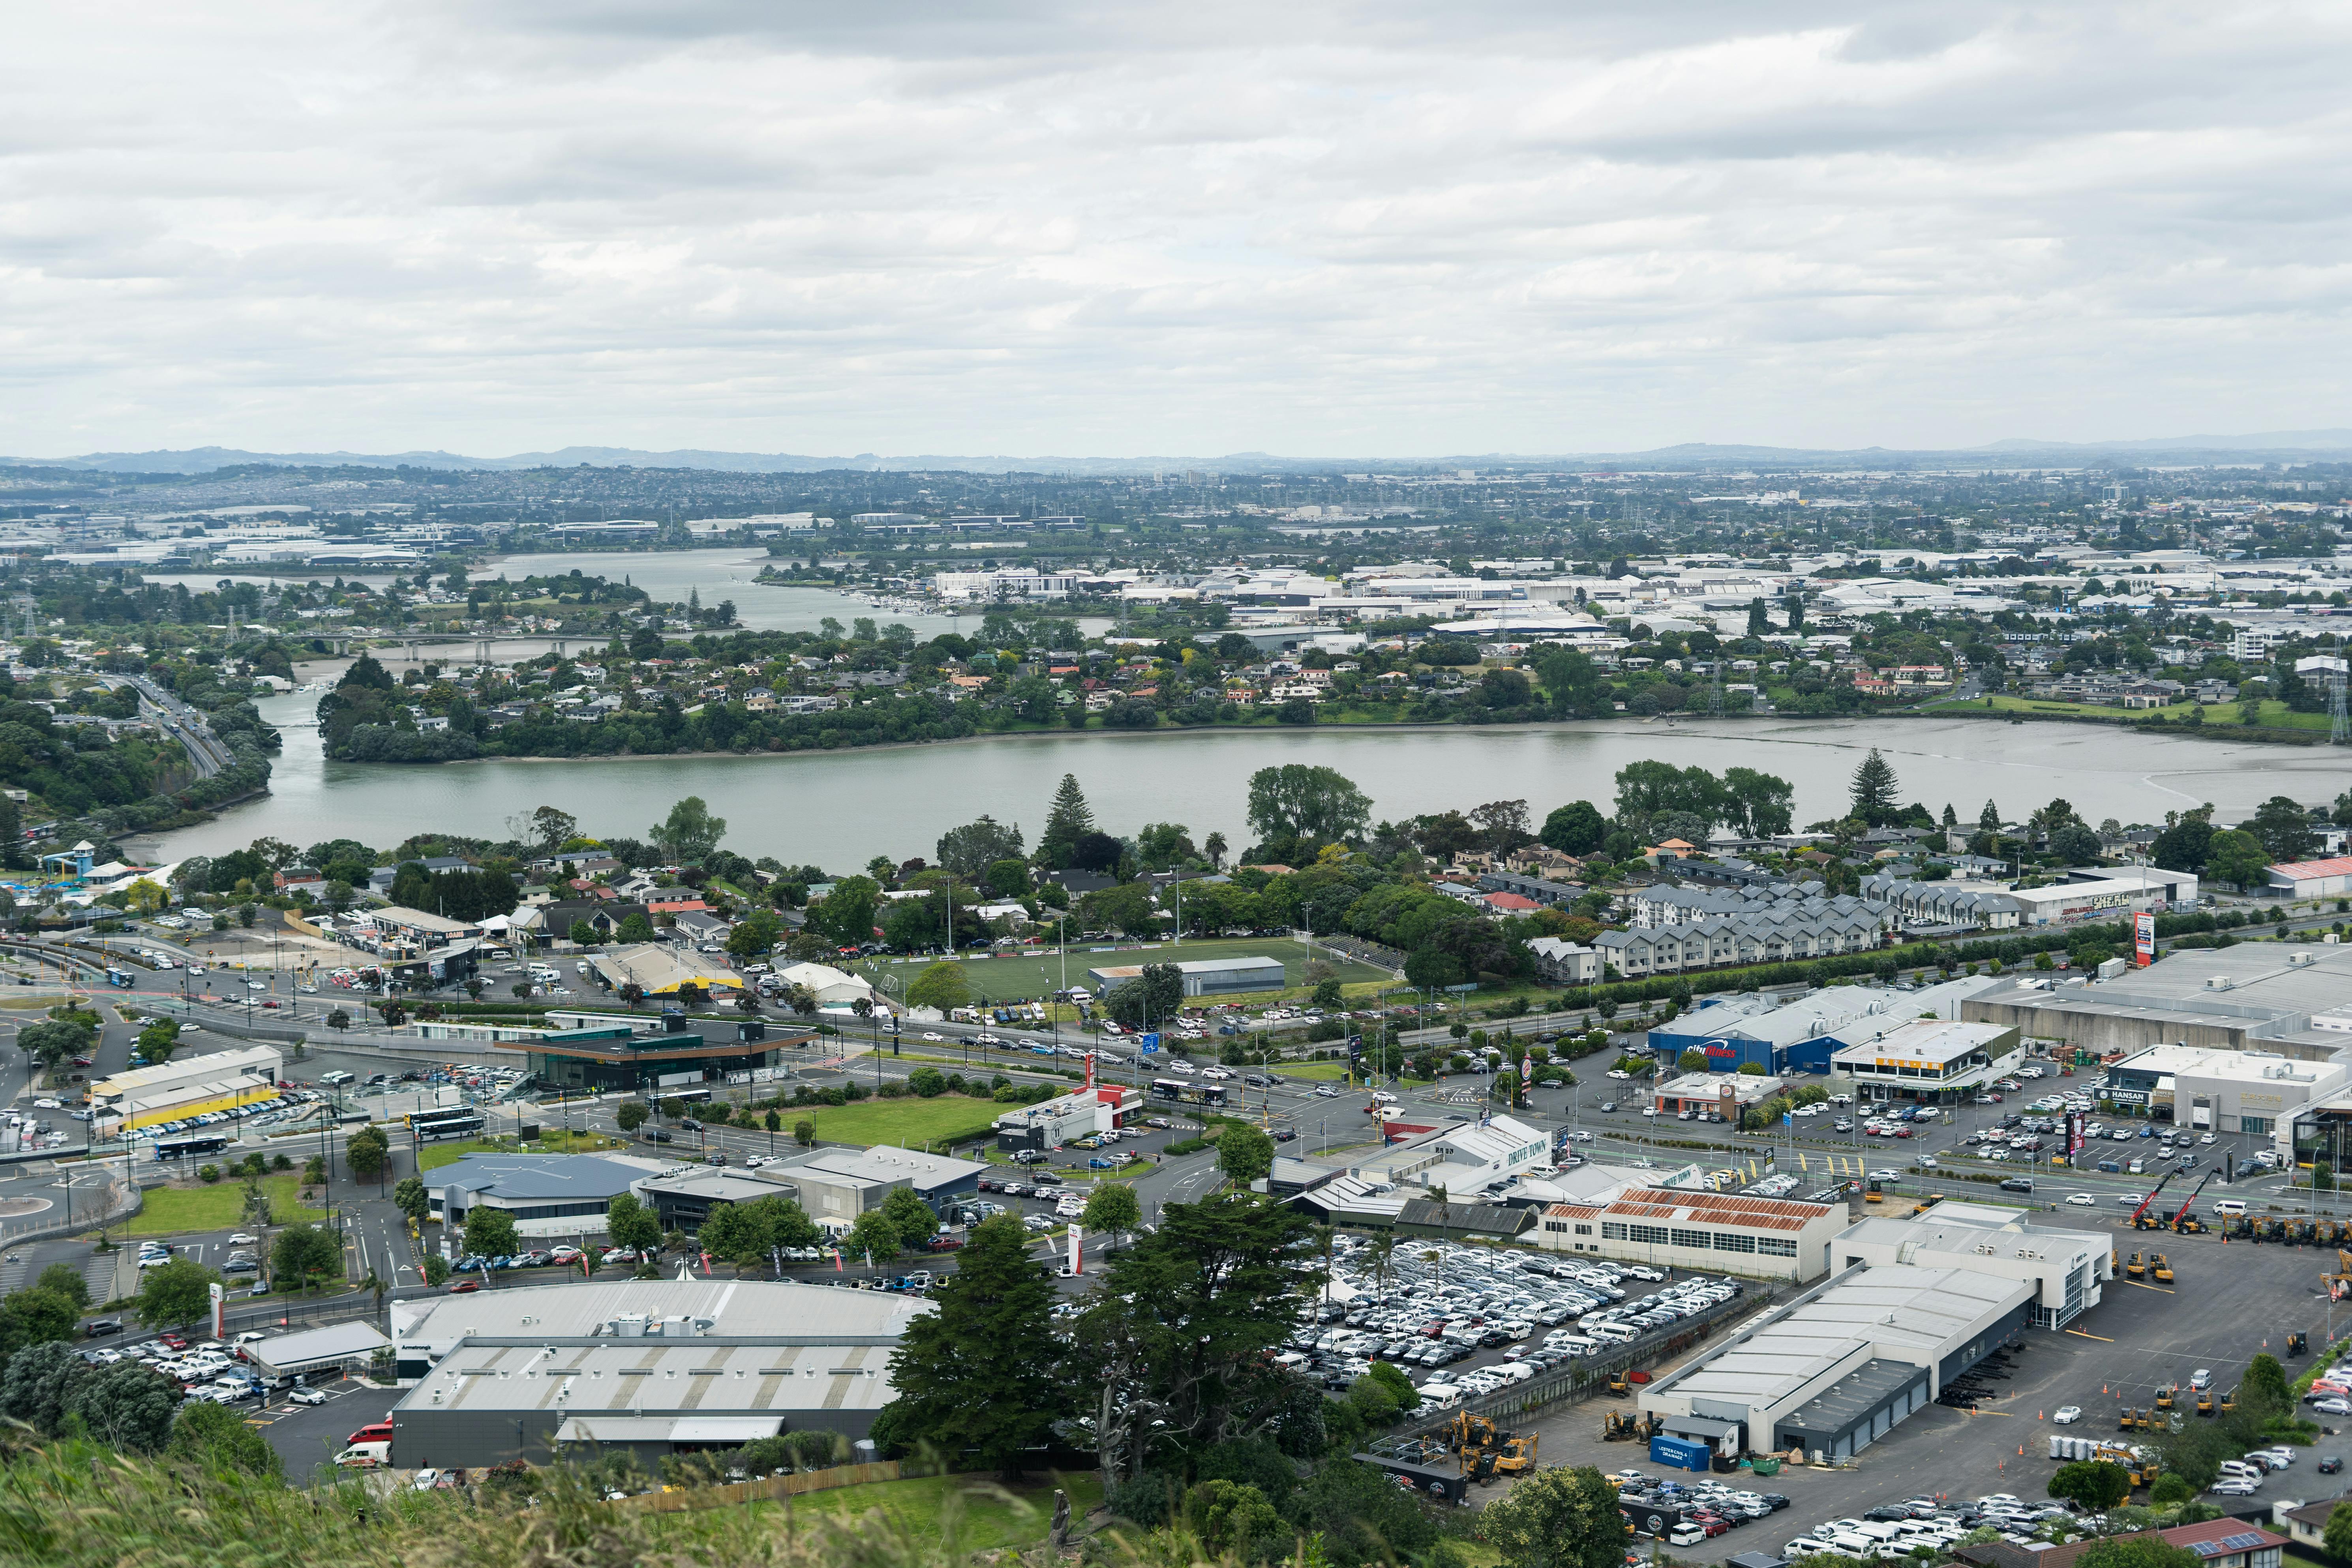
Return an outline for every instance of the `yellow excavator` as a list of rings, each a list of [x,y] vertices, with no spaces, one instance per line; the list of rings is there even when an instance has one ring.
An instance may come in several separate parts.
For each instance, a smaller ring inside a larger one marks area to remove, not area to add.
[[[2174,1274],[2165,1253],[2150,1253],[2150,1278],[2158,1283],[2169,1284],[2174,1281]]]
[[[1499,1436],[1495,1423],[1489,1418],[1461,1410],[1447,1426],[1447,1436],[1450,1446],[1459,1453],[1467,1455],[1484,1452],[1497,1446]]]
[[[2159,1410],[2169,1411],[2175,1408],[2177,1399],[2178,1384],[2168,1384],[2158,1388],[2155,1400],[2155,1407]]]
[[[2209,1388],[2198,1391],[2195,1408],[2196,1415],[2201,1417],[2210,1417],[2216,1413],[2212,1393]]]
[[[1662,1425],[1661,1419],[1654,1415],[1637,1415],[1607,1411],[1601,1435],[1603,1441],[1645,1441],[1656,1435]],[[1528,1438],[1528,1453],[1531,1458],[1533,1452],[1533,1438]]]
[[[1494,1457],[1494,1468],[1497,1473],[1507,1476],[1531,1475],[1535,1470],[1538,1437],[1535,1433],[1507,1437]]]
[[[2130,1257],[2125,1270],[2125,1277],[2129,1279],[2144,1279],[2146,1271],[2142,1253],[2136,1251]]]
[[[1612,1374],[1606,1389],[1611,1396],[1620,1398],[1629,1397],[1631,1393],[1631,1384],[1624,1371],[1619,1371]]]

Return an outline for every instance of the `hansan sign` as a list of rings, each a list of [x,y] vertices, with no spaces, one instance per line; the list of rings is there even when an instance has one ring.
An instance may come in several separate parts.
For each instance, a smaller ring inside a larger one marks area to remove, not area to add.
[[[2137,966],[2145,967],[2154,963],[2156,952],[2156,916],[2151,912],[2143,912],[2134,916],[2134,943]]]

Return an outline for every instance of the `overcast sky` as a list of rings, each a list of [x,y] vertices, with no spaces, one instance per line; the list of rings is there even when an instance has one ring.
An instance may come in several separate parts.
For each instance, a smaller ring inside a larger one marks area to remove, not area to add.
[[[2340,5],[1598,3],[1009,5],[424,0],[392,7],[223,2],[16,7],[0,111],[0,452],[35,456],[194,445],[499,454],[578,443],[812,453],[1390,456],[1628,449],[1681,441],[1945,447],[2015,436],[2088,439],[2352,425],[2345,388],[2352,10]]]

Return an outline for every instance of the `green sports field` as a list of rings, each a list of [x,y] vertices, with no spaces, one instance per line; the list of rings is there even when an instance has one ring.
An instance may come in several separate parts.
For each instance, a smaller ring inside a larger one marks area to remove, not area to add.
[[[1284,963],[1287,987],[1302,986],[1309,955],[1306,943],[1291,938],[1202,940],[1139,945],[1072,944],[1063,952],[1050,949],[1012,956],[970,957],[962,960],[974,997],[983,1002],[1045,998],[1066,985],[1093,987],[1086,975],[1088,968],[1250,957],[1270,957]],[[1334,954],[1318,945],[1312,958],[1331,963],[1344,985],[1390,980],[1390,972]],[[897,962],[884,960],[861,966],[869,976],[893,978],[900,984],[887,988],[895,996],[935,959],[927,957]]]

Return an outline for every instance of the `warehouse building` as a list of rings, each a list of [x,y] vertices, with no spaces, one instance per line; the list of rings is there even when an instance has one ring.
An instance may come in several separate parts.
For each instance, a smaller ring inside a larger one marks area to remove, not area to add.
[[[1655,1109],[1661,1116],[1701,1117],[1712,1114],[1737,1127],[1739,1109],[1759,1103],[1779,1090],[1783,1081],[1776,1077],[1735,1073],[1687,1073],[1665,1082],[1655,1090]]]
[[[1720,1271],[1799,1282],[1822,1277],[1833,1267],[1832,1244],[1848,1226],[1850,1212],[1844,1204],[1824,1205],[1699,1191],[1673,1191],[1653,1187],[1621,1190],[1605,1201],[1558,1203],[1545,1206],[1528,1238],[1547,1249],[1668,1268]]]
[[[2261,1050],[2304,1061],[2329,1061],[2352,1043],[2352,945],[2320,944],[2306,948],[2248,942],[2232,947],[2172,952],[2154,964],[2095,983],[2052,984],[2047,978],[2004,979],[1961,1005],[1960,1017],[2016,1027],[2026,1038],[2061,1041],[2105,1056],[2168,1043],[2221,1051]]]
[[[993,1124],[998,1149],[1008,1153],[1024,1150],[1055,1151],[1079,1140],[1127,1125],[1131,1118],[1141,1113],[1144,1096],[1140,1089],[1100,1084],[1032,1105],[1018,1107],[1000,1114]]]
[[[774,1038],[761,1017],[692,1020],[684,1013],[669,1013],[648,1022],[657,1026],[642,1034],[626,1020],[545,1032],[538,1037],[493,1047],[524,1054],[528,1070],[542,1087],[585,1093],[626,1092],[657,1096],[662,1089],[728,1079],[730,1075],[785,1068],[784,1049],[813,1044],[819,1037],[799,1025],[780,1025]]]
[[[2028,928],[2109,921],[2128,914],[2194,907],[2200,899],[2199,879],[2194,873],[2165,870],[2151,867],[2105,868],[2072,873],[2076,879],[2040,887],[2011,889],[2005,895],[2021,908],[2022,924]]]
[[[2268,867],[2267,892],[2289,899],[2337,898],[2352,895],[2352,857],[2336,857],[2317,860],[2278,864]]]
[[[197,1055],[180,1055],[166,1063],[116,1073],[93,1084],[89,1093],[93,1112],[92,1135],[102,1137],[124,1128],[134,1129],[278,1098],[278,1081],[283,1072],[283,1053],[276,1047],[258,1046]]]
[[[782,1282],[675,1280],[586,1283],[393,1303],[395,1370],[409,1391],[393,1411],[393,1463],[401,1468],[484,1467],[517,1460],[543,1466],[572,1444],[626,1448],[650,1471],[670,1454],[731,1446],[788,1431],[834,1431],[854,1440],[867,1434],[877,1413],[896,1396],[887,1364],[905,1325],[931,1304],[918,1298]]]
[[[909,1188],[939,1214],[977,1194],[977,1180],[988,1168],[984,1163],[884,1145],[865,1149],[824,1147],[798,1152],[752,1169],[667,1167],[633,1184],[640,1201],[655,1208],[665,1227],[697,1232],[713,1206],[724,1203],[745,1203],[773,1194],[794,1199],[814,1220],[850,1223],[866,1211],[880,1207],[895,1189]]]
[[[2033,1325],[2056,1331],[2099,1303],[2113,1266],[2114,1241],[2105,1234],[2030,1225],[2024,1211],[1990,1205],[1948,1201],[1912,1219],[1869,1217],[1842,1232],[1834,1247],[1839,1268],[1901,1263],[1930,1268],[1960,1268],[2027,1283],[2034,1289],[2029,1314]]]
[[[1197,996],[1280,990],[1286,984],[1285,965],[1272,957],[1239,957],[1222,960],[1181,962],[1173,965],[1181,978],[1183,995]],[[1140,976],[1143,965],[1113,965],[1088,969],[1088,980],[1097,994]]]
[[[1667,1433],[1707,1442],[1720,1452],[1801,1449],[1836,1459],[1848,1459],[1935,1399],[1943,1387],[1996,1349],[2021,1341],[2029,1327],[2033,1285],[1976,1269],[1895,1264],[1847,1268],[1641,1392],[1640,1408],[1661,1418]]]
[[[1856,1097],[1866,1101],[1911,1100],[1933,1102],[1947,1096],[1975,1092],[2021,1064],[2023,1046],[2017,1028],[1988,1023],[1918,1020],[1898,1026],[1871,1040],[1841,1047],[1832,1058],[1832,1072],[1851,1079]]]

